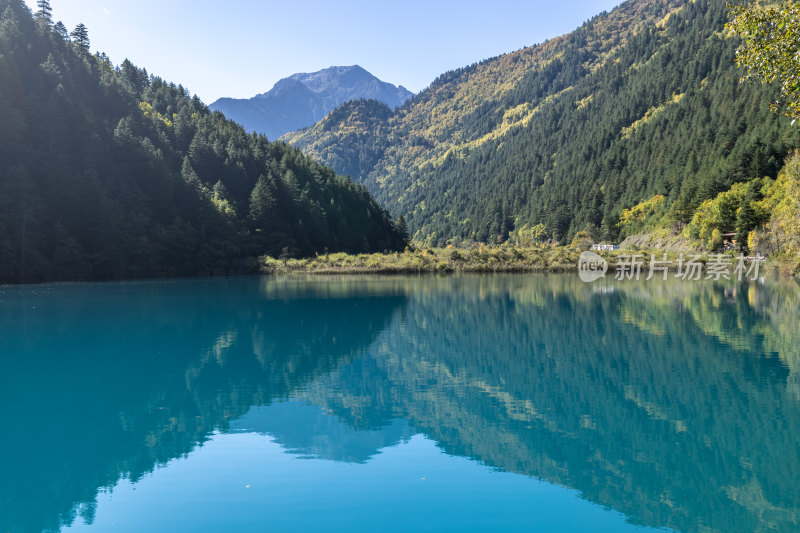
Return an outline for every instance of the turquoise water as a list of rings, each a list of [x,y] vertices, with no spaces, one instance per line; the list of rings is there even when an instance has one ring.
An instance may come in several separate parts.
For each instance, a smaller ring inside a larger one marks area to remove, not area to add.
[[[797,531],[800,527],[800,356],[798,326],[800,288],[790,280],[749,283],[602,281],[588,286],[573,276],[467,276],[447,277],[256,278],[16,287],[0,287],[0,532],[79,531],[366,531]]]

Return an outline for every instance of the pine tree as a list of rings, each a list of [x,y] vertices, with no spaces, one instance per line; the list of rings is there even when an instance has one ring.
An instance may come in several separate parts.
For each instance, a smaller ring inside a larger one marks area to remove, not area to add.
[[[20,25],[20,21],[13,8],[9,5],[3,12],[0,18],[0,44],[4,44],[9,51],[14,51],[20,47],[23,40],[23,35]]]
[[[57,64],[54,57],[52,53],[49,53],[46,61],[40,65],[40,69],[48,76],[52,79],[60,82],[61,78],[61,74]]]
[[[736,237],[737,249],[742,252],[746,250],[747,246],[747,239],[750,232],[758,226],[759,222],[758,217],[753,207],[753,203],[758,200],[757,190],[754,183],[749,184],[747,193],[738,212],[736,221],[737,231]]]
[[[228,200],[228,189],[221,180],[218,180],[213,187],[214,196],[221,200]]]
[[[270,213],[274,208],[276,203],[274,187],[269,180],[262,175],[259,178],[250,196],[249,212],[251,220],[257,224],[262,224],[266,223]]]
[[[38,10],[35,15],[37,21],[44,26],[48,28],[52,27],[53,23],[52,16],[52,9],[49,0],[38,0],[37,2]]]
[[[399,234],[402,240],[403,247],[409,246],[410,242],[410,236],[409,231],[406,220],[403,215],[400,215],[396,222],[396,227]]]
[[[54,25],[54,31],[65,41],[70,41],[69,33],[65,25],[60,20]]]
[[[79,279],[105,279],[193,274],[244,268],[254,257],[267,253],[277,256],[285,246],[289,253],[309,255],[328,246],[332,251],[375,252],[400,243],[394,226],[365,191],[289,147],[255,136],[211,110],[181,87],[169,84],[126,62],[115,70],[101,53],[89,57],[88,32],[83,24],[76,27],[73,43],[63,23],[46,30],[21,0],[0,1],[0,283]],[[156,120],[145,120],[141,104],[146,104]],[[321,206],[345,205],[330,216]],[[250,196],[258,222],[249,217]],[[76,57],[82,57],[85,65],[75,64]]]
[[[191,164],[189,157],[185,155],[182,165],[181,174],[185,182],[193,185],[199,187],[200,185],[199,179],[196,173]]]
[[[73,41],[80,51],[82,51],[85,53],[89,53],[90,46],[90,42],[88,34],[88,29],[83,23],[79,23],[73,31],[71,35]]]

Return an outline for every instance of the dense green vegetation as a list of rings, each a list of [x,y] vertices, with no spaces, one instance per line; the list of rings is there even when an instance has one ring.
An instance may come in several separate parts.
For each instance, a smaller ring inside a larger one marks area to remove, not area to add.
[[[647,216],[678,233],[691,221],[698,206],[738,183],[768,177],[774,179],[790,151],[800,144],[800,131],[786,118],[770,112],[770,103],[778,97],[778,86],[739,82],[744,71],[735,66],[736,49],[740,42],[725,26],[730,14],[723,0],[629,0],[608,14],[601,14],[567,36],[442,75],[432,85],[393,113],[373,103],[348,103],[313,127],[286,137],[310,155],[365,184],[392,213],[405,215],[415,240],[426,245],[471,241],[494,242],[533,230],[541,236],[568,242],[580,231],[587,231],[595,240],[618,239],[630,233],[619,221],[623,212],[657,196],[662,198]]]
[[[361,185],[339,176],[286,145],[252,134],[208,108],[181,85],[170,84],[125,61],[116,68],[104,54],[89,54],[89,31],[81,24],[69,35],[63,24],[52,22],[48,2],[40,2],[40,11],[34,16],[21,0],[0,0],[0,225],[0,282],[123,278],[251,271],[255,266],[255,257],[264,253],[302,255],[332,251],[362,252],[401,249],[406,245],[386,213]]]
[[[789,160],[774,182],[768,183],[768,187],[762,191],[750,186],[737,213],[737,226],[740,239],[747,235],[747,246],[751,251],[772,257],[782,263],[786,272],[800,274],[800,154]],[[762,219],[767,221],[761,224]]]
[[[800,72],[797,55],[800,48],[800,4],[786,0],[781,0],[777,6],[764,7],[757,3],[749,6],[733,6],[732,11],[732,20],[729,26],[743,42],[737,50],[736,60],[739,65],[747,68],[746,78],[761,81],[765,83],[779,82],[782,99],[772,104],[774,110],[783,112],[794,119],[800,118]]]
[[[352,254],[340,253],[320,255],[315,257],[283,260],[263,256],[260,263],[260,269],[263,273],[350,274],[379,273],[383,274],[414,273],[493,272],[555,272],[576,271],[581,249],[550,245],[534,247],[520,247],[504,244],[493,246],[478,245],[464,250],[456,247],[407,249],[403,252],[363,254]],[[605,255],[613,261],[618,254]]]
[[[629,237],[622,244],[627,248],[635,244],[644,247],[663,247],[676,248],[688,246],[714,252],[726,248],[742,253],[756,254],[770,258],[775,267],[785,274],[800,274],[800,153],[789,157],[775,180],[767,176],[737,183],[713,197],[703,201],[694,211],[690,220],[679,234],[670,228],[671,220],[670,213],[662,209],[665,197],[658,195],[621,212],[619,225],[622,236]]]
[[[388,145],[388,136],[391,130],[388,124],[393,115],[390,106],[376,100],[357,99],[349,101],[334,110],[312,129],[286,135],[286,139],[293,143],[300,135],[320,133],[312,152],[315,158],[325,161],[339,173],[355,177],[362,177],[369,174],[383,155]]]
[[[319,255],[315,257],[279,259],[267,256],[261,258],[259,266],[261,272],[271,274],[366,274],[500,272],[577,272],[580,255],[589,248],[589,242],[584,242],[580,235],[570,246],[544,244],[533,246],[516,244],[510,241],[499,245],[475,245],[468,248],[444,247],[407,248],[404,252],[361,254],[338,253]],[[599,253],[609,264],[608,278],[615,277],[617,267],[624,268],[624,264],[630,264],[630,258],[634,253],[642,260],[641,273],[642,280],[647,277],[650,260],[669,261],[668,269],[676,272],[682,252],[685,259],[696,256],[699,263],[706,266],[712,255],[717,258],[720,254],[703,253],[695,248],[666,252],[662,249],[641,249],[633,245],[625,249]],[[731,265],[729,272],[733,271],[739,256],[732,252],[722,254]],[[782,263],[765,265],[760,271],[781,269]]]

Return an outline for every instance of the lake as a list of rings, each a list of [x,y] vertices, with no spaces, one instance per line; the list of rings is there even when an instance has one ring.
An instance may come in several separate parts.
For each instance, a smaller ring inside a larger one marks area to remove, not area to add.
[[[575,275],[383,277],[251,278],[0,287],[0,531],[244,532],[541,531],[797,531],[800,526],[800,288],[793,280],[763,280],[758,282],[602,281],[586,285]]]

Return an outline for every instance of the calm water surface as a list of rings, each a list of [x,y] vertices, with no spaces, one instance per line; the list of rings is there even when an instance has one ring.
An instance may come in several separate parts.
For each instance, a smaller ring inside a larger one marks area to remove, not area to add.
[[[795,282],[727,283],[604,281],[588,286],[572,276],[421,277],[206,280],[0,288],[0,532],[360,531],[798,531],[800,527],[800,290]]]

